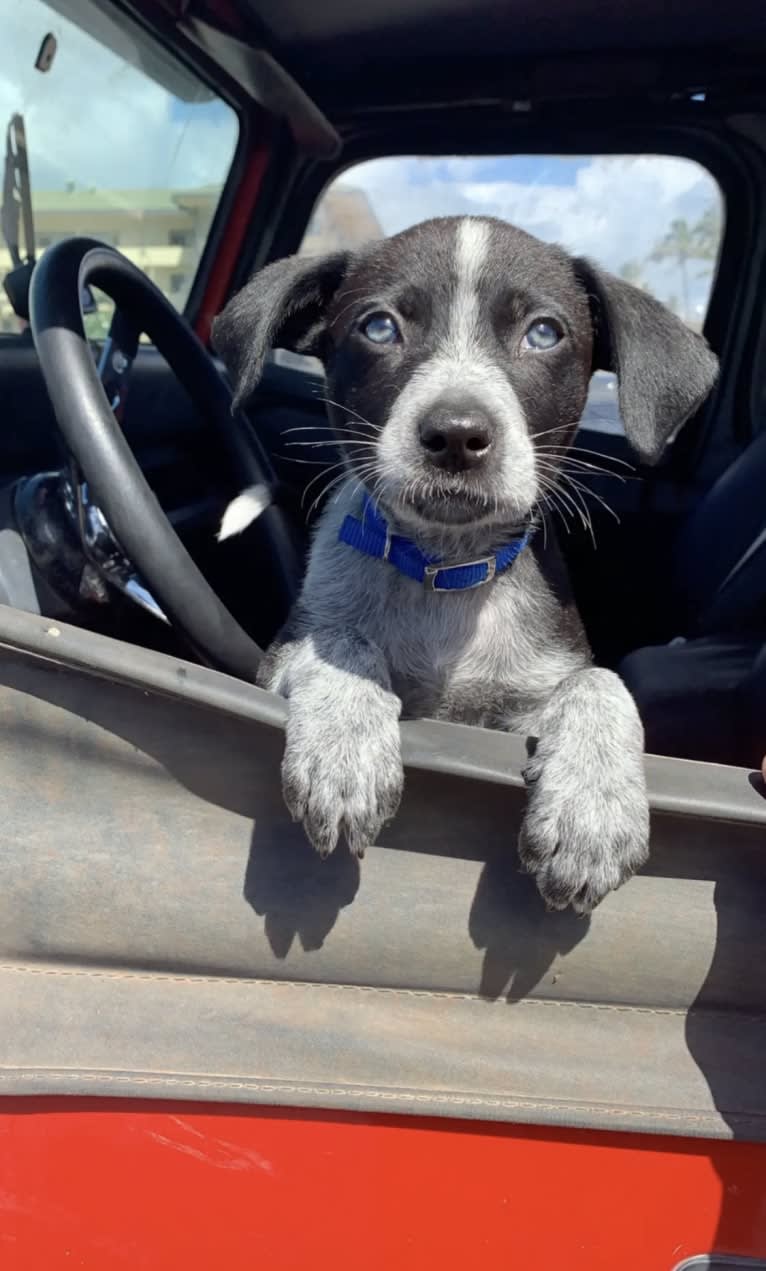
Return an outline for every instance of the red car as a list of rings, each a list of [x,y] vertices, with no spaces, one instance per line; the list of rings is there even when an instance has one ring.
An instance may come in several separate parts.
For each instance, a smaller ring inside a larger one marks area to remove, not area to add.
[[[755,0],[646,0],[642,3],[336,0],[4,0],[0,8],[0,102],[7,126],[0,262],[0,808],[0,1266],[5,1271],[138,1268],[520,1268],[645,1271],[766,1266],[766,801],[759,767],[766,745],[766,8]],[[558,529],[596,658],[625,675],[645,719],[653,822],[650,866],[586,918],[547,912],[514,853],[523,800],[524,739],[428,720],[402,723],[407,790],[399,815],[361,865],[342,849],[322,863],[287,817],[279,786],[285,703],[253,686],[257,664],[296,592],[314,516],[331,493],[339,456],[325,419],[321,366],[277,351],[247,414],[232,414],[229,385],[207,342],[212,318],[255,268],[276,257],[358,243],[439,213],[492,212],[589,256],[655,294],[705,335],[722,360],[718,389],[653,470],[637,467],[622,431],[613,376],[596,376],[580,430],[581,490]],[[265,510],[245,534],[218,546],[215,530],[231,496],[256,482]]]

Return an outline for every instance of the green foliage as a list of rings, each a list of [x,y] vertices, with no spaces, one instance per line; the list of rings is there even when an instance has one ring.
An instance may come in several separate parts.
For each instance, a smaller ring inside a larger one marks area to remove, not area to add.
[[[722,234],[722,216],[720,204],[711,202],[697,221],[692,224],[684,218],[677,218],[673,220],[664,236],[657,242],[644,262],[634,260],[626,261],[619,271],[620,277],[636,286],[647,289],[643,276],[643,270],[646,264],[669,260],[677,263],[681,284],[681,303],[675,298],[671,306],[683,317],[689,317],[690,302],[689,285],[689,267],[692,261],[704,261],[704,268],[695,278],[709,277],[717,258]]]

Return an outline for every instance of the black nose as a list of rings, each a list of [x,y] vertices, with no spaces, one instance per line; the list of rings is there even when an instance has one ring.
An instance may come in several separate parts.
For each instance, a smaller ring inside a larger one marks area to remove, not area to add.
[[[456,472],[477,468],[484,462],[491,449],[494,438],[494,429],[491,419],[479,406],[455,403],[434,406],[421,420],[418,429],[420,443],[431,463],[444,470]]]

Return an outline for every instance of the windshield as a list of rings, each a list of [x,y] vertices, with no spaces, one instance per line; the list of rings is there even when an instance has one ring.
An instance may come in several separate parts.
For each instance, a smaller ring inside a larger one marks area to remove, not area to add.
[[[92,0],[3,0],[0,46],[0,130],[6,169],[0,275],[4,279],[14,267],[70,234],[86,234],[116,247],[142,269],[179,309],[185,305],[237,143],[238,123],[234,111],[116,11],[103,9]],[[27,155],[33,244],[25,242],[24,192],[18,152],[19,116]],[[97,311],[88,317],[89,335],[97,337],[107,330],[112,305],[97,295]],[[0,291],[0,331],[17,332],[23,327],[4,289]]]

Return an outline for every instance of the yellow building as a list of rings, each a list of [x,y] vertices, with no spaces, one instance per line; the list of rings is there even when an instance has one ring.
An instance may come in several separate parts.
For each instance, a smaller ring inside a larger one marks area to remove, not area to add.
[[[301,254],[318,255],[325,252],[356,248],[383,236],[383,231],[365,193],[359,189],[335,184],[329,188],[318,203],[308,227],[301,246]]]
[[[33,201],[37,254],[60,239],[76,234],[86,234],[117,248],[147,274],[175,304],[181,306],[185,302],[220,194],[218,186],[186,191],[152,190],[84,190],[72,188],[61,191],[33,191]],[[17,325],[3,293],[0,303],[0,330],[15,330]],[[0,273],[8,272],[11,264],[8,252],[3,247],[0,251]]]
[[[32,191],[37,254],[64,237],[83,233],[117,248],[146,273],[179,309],[185,303],[220,196],[218,185],[188,190],[85,190],[72,187],[61,191]],[[358,245],[381,234],[381,229],[364,192],[336,185],[323,197],[307,232],[302,251],[310,254]],[[18,324],[4,293],[0,288],[0,331],[18,331]],[[0,243],[0,278],[12,268],[9,253]],[[104,316],[108,323],[108,306],[104,306]]]

